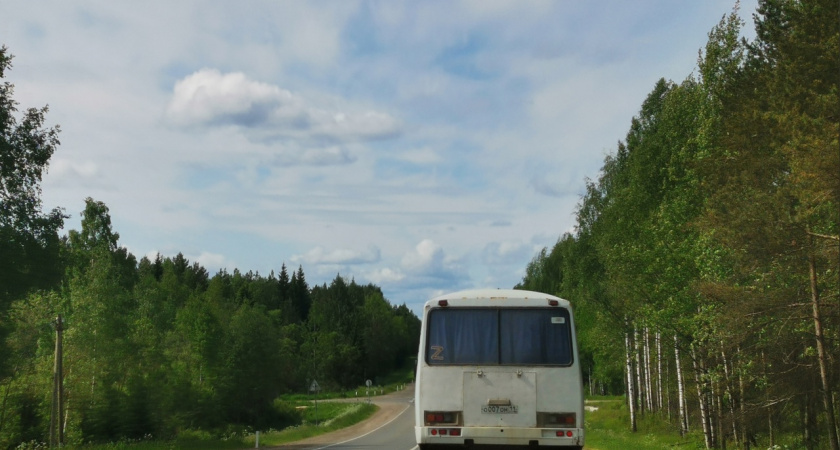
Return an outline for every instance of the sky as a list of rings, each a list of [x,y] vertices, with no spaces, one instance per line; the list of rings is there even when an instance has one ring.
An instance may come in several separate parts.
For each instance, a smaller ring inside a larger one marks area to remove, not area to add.
[[[392,305],[406,304],[418,315],[424,302],[437,294],[469,288],[511,288],[522,280],[529,261],[543,248],[551,248],[563,233],[574,231],[575,213],[588,179],[597,179],[604,157],[614,152],[644,100],[660,77],[679,83],[696,72],[697,59],[711,29],[734,8],[735,0],[453,1],[114,1],[0,1],[0,41],[15,58],[5,80],[14,84],[19,110],[48,105],[47,126],[61,126],[60,142],[42,182],[43,210],[62,207],[69,216],[63,232],[79,228],[86,197],[106,203],[121,244],[138,258],[181,254],[214,274],[222,269],[268,273],[301,267],[310,286],[329,283],[337,277],[378,285]],[[749,35],[757,0],[741,1],[739,13]]]

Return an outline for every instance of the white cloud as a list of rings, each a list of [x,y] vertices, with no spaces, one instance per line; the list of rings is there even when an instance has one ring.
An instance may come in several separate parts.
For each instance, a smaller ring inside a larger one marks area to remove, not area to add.
[[[429,287],[458,284],[465,282],[469,278],[466,269],[458,259],[446,255],[442,247],[430,239],[424,239],[416,245],[414,249],[403,256],[401,262],[401,269],[406,275],[406,279],[402,280],[404,284],[416,286],[428,285]]]
[[[482,251],[482,260],[485,264],[494,265],[510,265],[512,261],[518,263],[524,259],[530,257],[533,251],[533,245],[515,241],[503,241],[501,242],[493,242],[486,245]]]
[[[382,268],[371,271],[365,274],[365,277],[373,283],[379,285],[392,285],[405,279],[406,275],[397,269],[386,268]]]
[[[398,134],[400,126],[397,120],[388,114],[371,110],[357,112],[329,111],[308,103],[305,99],[289,91],[270,84],[254,81],[241,72],[223,74],[216,69],[203,69],[176,82],[166,113],[166,118],[174,125],[187,128],[195,127],[234,126],[244,130],[249,139],[261,142],[268,142],[286,138],[335,141],[362,141],[392,137]]]
[[[86,161],[75,162],[71,160],[61,158],[55,160],[50,164],[48,172],[58,182],[63,180],[93,179],[100,173],[99,166],[96,162]]]
[[[414,247],[414,251],[405,254],[402,260],[402,266],[411,271],[424,273],[436,271],[438,267],[442,266],[444,262],[444,251],[440,246],[430,239],[424,239]]]
[[[167,109],[167,116],[175,125],[186,126],[225,124],[237,124],[245,126],[252,126],[266,121],[272,110],[279,120],[284,119],[290,123],[305,119],[304,109],[299,100],[292,96],[291,92],[263,83],[250,80],[242,73],[221,74],[217,69],[203,69],[177,82],[174,88],[172,99]]]
[[[349,149],[343,146],[313,147],[302,147],[291,143],[291,145],[278,151],[275,155],[272,162],[285,166],[305,165],[314,166],[324,166],[349,164],[356,161],[357,157],[352,154]]]
[[[380,250],[375,246],[370,246],[363,250],[349,249],[343,248],[328,250],[321,246],[317,246],[302,255],[296,255],[292,257],[292,261],[297,262],[303,262],[309,264],[329,264],[333,265],[337,264],[344,265],[369,264],[380,262],[381,256]]]
[[[236,267],[231,261],[227,259],[224,255],[205,251],[196,256],[188,256],[186,259],[197,262],[211,273],[223,268]]]
[[[440,153],[429,147],[425,147],[423,148],[411,149],[404,152],[400,155],[399,159],[411,163],[421,165],[431,165],[443,163],[444,159]]]

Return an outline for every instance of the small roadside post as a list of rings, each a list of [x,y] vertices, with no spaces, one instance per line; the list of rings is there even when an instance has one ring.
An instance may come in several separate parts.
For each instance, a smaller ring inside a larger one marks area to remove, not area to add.
[[[368,401],[369,405],[371,403],[370,394],[370,389],[372,385],[372,381],[369,379],[367,380],[366,381],[366,393],[368,397]]]
[[[315,394],[315,412],[316,428],[319,424],[318,419],[317,398],[317,394],[319,390],[320,392],[320,387],[315,379],[314,378],[310,386],[309,390]]]

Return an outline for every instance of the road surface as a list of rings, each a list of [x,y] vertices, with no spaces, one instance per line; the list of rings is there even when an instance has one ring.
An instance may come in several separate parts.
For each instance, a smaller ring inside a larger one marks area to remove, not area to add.
[[[408,385],[404,390],[382,396],[372,398],[373,403],[379,406],[379,410],[369,419],[361,423],[347,428],[323,435],[273,448],[277,449],[310,450],[328,449],[333,450],[359,450],[363,449],[400,450],[416,450],[416,446],[414,434],[414,414],[413,403],[414,389],[413,385]]]

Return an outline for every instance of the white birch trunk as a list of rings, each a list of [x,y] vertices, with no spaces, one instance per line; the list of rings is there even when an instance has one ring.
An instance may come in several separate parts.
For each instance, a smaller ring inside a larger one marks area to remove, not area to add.
[[[661,333],[657,331],[655,334],[656,356],[656,379],[657,402],[656,400],[658,410],[661,410],[663,406],[662,377],[662,356],[661,337]]]
[[[631,342],[629,330],[629,324],[625,322],[625,362],[627,389],[627,397],[630,416],[631,428],[632,433],[637,431],[636,420],[635,399],[633,385],[633,367],[631,356]]]
[[[700,371],[698,364],[696,352],[692,343],[691,350],[691,357],[694,374],[700,412],[701,423],[704,436],[705,448],[707,449],[711,448],[711,429],[709,421],[709,406],[707,402],[707,398],[703,388]]]
[[[636,376],[637,403],[639,412],[643,414],[645,410],[644,393],[644,385],[642,375],[642,371],[643,361],[641,345],[638,329],[634,324],[633,342],[635,350],[634,357]]]
[[[732,378],[730,373],[729,362],[725,351],[721,350],[721,356],[723,363],[725,379],[725,393],[729,400],[728,404],[729,408],[729,413],[731,417],[732,427],[732,433],[736,446],[740,446],[740,442],[738,430],[739,421],[736,417],[735,411],[736,401],[732,388]]]
[[[645,326],[644,331],[644,347],[645,369],[645,379],[647,410],[652,412],[653,408],[652,374],[652,368],[650,351],[649,328]]]
[[[683,436],[687,433],[689,429],[688,424],[684,381],[682,375],[678,336],[675,333],[674,338],[674,343],[675,363],[676,371],[678,396],[680,429],[680,435]]]

